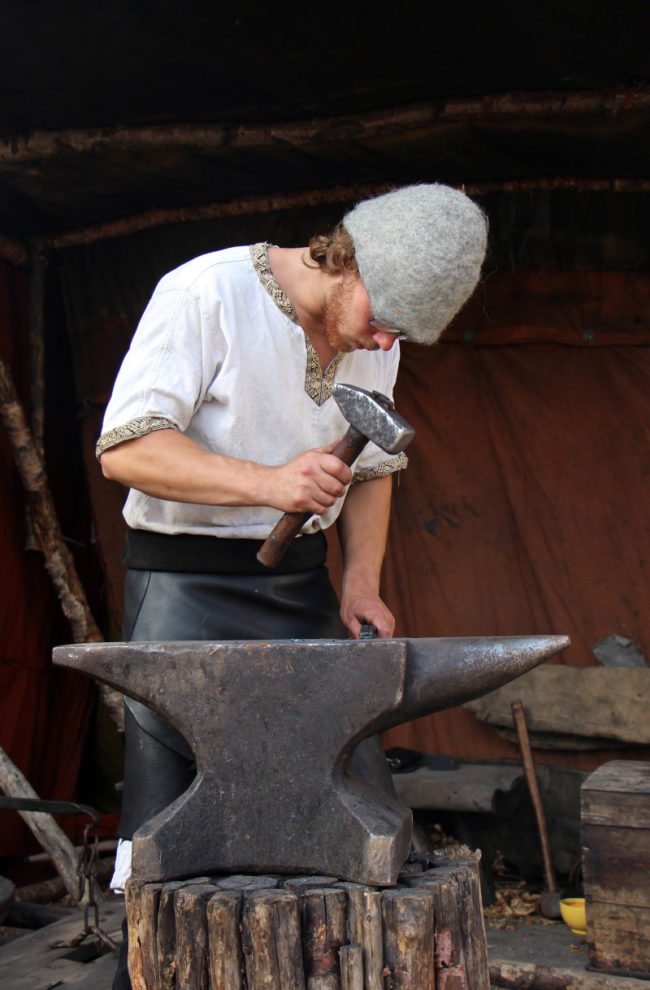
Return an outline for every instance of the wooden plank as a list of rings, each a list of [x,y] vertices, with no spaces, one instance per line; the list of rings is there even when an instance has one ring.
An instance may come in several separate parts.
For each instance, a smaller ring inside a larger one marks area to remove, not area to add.
[[[650,763],[641,761],[621,760],[612,760],[604,764],[593,772],[585,782],[583,786],[583,790],[608,791],[618,793],[627,793],[632,792],[650,794]]]
[[[535,669],[501,688],[463,706],[478,718],[500,728],[513,729],[511,703],[520,700],[525,708],[532,746],[540,745],[539,736],[557,734],[576,739],[587,737],[616,740],[630,744],[646,745],[650,743],[650,721],[648,714],[649,698],[648,669],[567,666],[560,664],[546,664]]]
[[[591,903],[587,897],[587,936],[590,964],[597,970],[620,973],[636,977],[650,978],[650,908],[628,907],[616,904]]]
[[[591,793],[587,794],[583,792],[581,798],[581,821],[590,825],[606,827],[624,826],[631,829],[635,828],[647,830],[650,818],[650,796],[641,801],[640,796],[633,794],[599,794]]]
[[[625,826],[629,828],[648,829],[650,821],[650,763],[631,761],[610,761],[591,774],[583,783],[581,789],[581,821],[586,824],[608,826]]]
[[[582,857],[585,887],[591,901],[624,905],[650,908],[650,829],[611,828],[587,825],[582,827],[583,845]]]
[[[106,990],[111,984],[116,965],[116,957],[112,952],[86,963],[66,958],[74,950],[65,944],[80,933],[83,927],[83,914],[77,911],[74,916],[27,934],[5,946],[0,947],[0,982],[3,990],[43,990],[55,986],[62,988],[76,986],[89,990]],[[116,941],[121,941],[121,923],[126,913],[123,898],[111,898],[102,903],[99,916],[101,928]]]

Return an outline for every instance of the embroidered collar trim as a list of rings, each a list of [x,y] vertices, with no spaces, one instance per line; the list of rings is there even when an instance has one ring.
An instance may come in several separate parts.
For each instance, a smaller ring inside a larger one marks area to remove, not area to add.
[[[274,246],[268,242],[261,242],[250,246],[250,254],[252,262],[261,284],[270,296],[277,307],[296,325],[300,325],[298,317],[293,303],[285,293],[276,280],[270,267],[268,259],[268,248]]]
[[[343,357],[343,353],[338,353],[329,364],[324,374],[315,350],[308,337],[303,330],[307,354],[304,388],[306,393],[317,406],[321,406],[330,397],[336,371]],[[268,242],[261,242],[250,246],[251,261],[262,285],[271,297],[276,306],[294,323],[300,326],[294,305],[275,279],[269,264],[267,251],[272,245]]]

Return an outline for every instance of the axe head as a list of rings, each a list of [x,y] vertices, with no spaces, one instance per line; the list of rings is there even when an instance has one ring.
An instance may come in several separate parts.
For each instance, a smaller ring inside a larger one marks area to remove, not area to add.
[[[395,454],[404,450],[415,436],[414,428],[396,412],[393,402],[386,396],[376,391],[370,392],[359,387],[337,382],[332,389],[332,395],[347,421],[366,438],[376,444],[389,454]]]

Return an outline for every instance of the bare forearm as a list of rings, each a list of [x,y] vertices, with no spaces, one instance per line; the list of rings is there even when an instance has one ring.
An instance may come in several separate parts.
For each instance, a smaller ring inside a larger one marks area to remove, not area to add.
[[[152,432],[109,448],[100,456],[104,476],[159,499],[209,505],[265,505],[285,511],[307,511],[320,514],[326,510],[342,493],[350,477],[350,470],[326,448],[306,452],[287,464],[275,467],[229,457],[208,451],[180,432],[171,429]]]
[[[378,590],[381,570],[387,539],[392,483],[390,476],[352,485],[349,491],[341,515],[339,526],[344,562],[344,581],[352,579],[364,581]]]
[[[105,477],[160,499],[201,504],[241,505],[260,504],[260,489],[263,485],[262,472],[257,470],[258,465],[225,457],[209,452],[178,431],[169,429],[154,432],[126,441],[106,450],[101,457],[101,465]]]
[[[394,630],[394,618],[379,596],[380,575],[387,539],[392,483],[391,476],[353,485],[348,493],[339,523],[339,527],[343,556],[343,567],[341,613],[343,620],[354,636],[358,636],[361,624],[365,621],[376,625],[380,636],[391,636]]]

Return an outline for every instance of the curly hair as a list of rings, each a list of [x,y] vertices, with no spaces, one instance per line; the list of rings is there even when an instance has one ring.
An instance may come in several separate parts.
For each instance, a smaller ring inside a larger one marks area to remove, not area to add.
[[[358,269],[353,241],[343,224],[339,223],[329,234],[312,236],[309,243],[309,256],[323,271],[329,274],[336,274],[343,272],[356,273]]]

